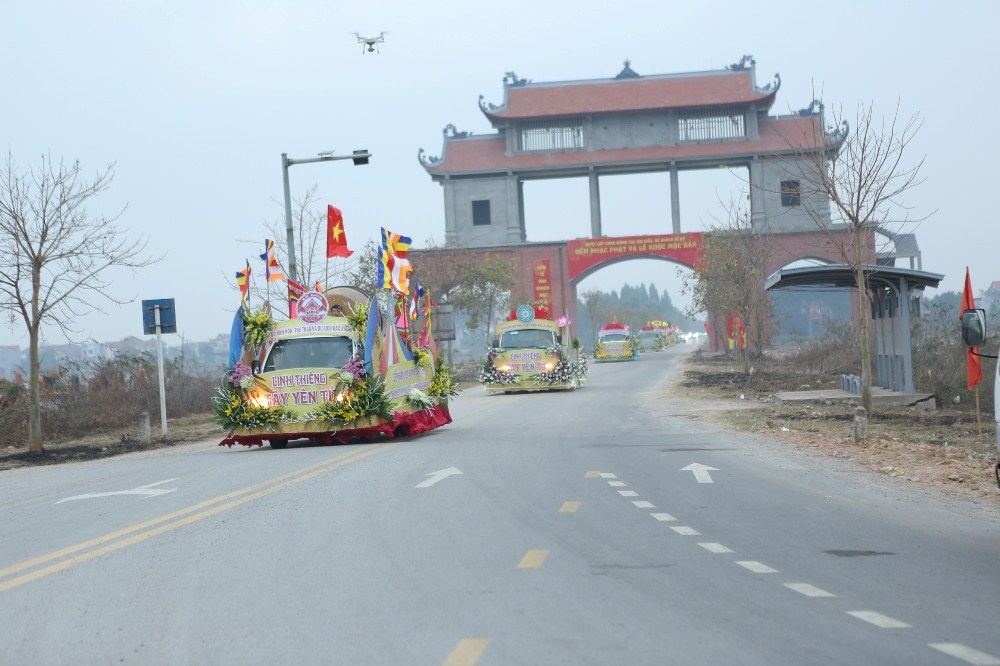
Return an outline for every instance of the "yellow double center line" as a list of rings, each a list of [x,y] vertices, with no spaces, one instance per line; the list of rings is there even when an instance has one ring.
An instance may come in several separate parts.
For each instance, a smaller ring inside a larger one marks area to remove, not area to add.
[[[44,577],[130,546],[245,504],[374,455],[399,443],[386,443],[348,452],[335,457],[220,496],[162,516],[106,534],[84,542],[0,569],[0,592],[4,592]]]

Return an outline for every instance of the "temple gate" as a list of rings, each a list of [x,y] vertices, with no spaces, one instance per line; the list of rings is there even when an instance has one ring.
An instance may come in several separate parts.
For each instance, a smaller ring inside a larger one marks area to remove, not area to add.
[[[693,268],[700,234],[681,232],[679,172],[721,168],[745,170],[753,230],[773,234],[781,262],[768,272],[807,257],[833,262],[841,259],[829,235],[830,203],[811,182],[809,164],[824,153],[838,150],[847,135],[846,125],[831,132],[824,127],[823,105],[818,99],[790,115],[770,115],[781,81],[776,73],[774,81],[758,87],[753,57],[747,56],[721,70],[679,74],[639,75],[627,62],[615,78],[536,84],[509,71],[503,78],[503,103],[496,105],[479,98],[480,109],[496,132],[479,136],[447,124],[440,157],[429,156],[420,148],[417,157],[430,177],[444,188],[445,248],[410,252],[418,262],[453,253],[502,255],[509,258],[519,276],[513,296],[519,301],[548,292],[555,313],[572,312],[576,303],[575,284],[610,263],[638,258],[660,258]],[[590,239],[532,243],[525,225],[524,182],[557,178],[589,179]],[[601,176],[662,172],[664,193],[664,235],[609,238],[602,234],[600,190]],[[538,292],[535,278],[541,265],[550,281],[546,291]],[[911,235],[907,253],[893,256],[920,256]]]

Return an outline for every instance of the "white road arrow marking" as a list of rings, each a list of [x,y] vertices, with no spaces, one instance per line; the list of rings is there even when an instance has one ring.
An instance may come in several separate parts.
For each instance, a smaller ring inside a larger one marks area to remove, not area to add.
[[[454,467],[448,468],[427,474],[428,479],[415,486],[415,488],[427,488],[448,477],[454,475],[459,475],[463,474],[461,471]]]
[[[170,479],[141,486],[137,488],[125,490],[100,493],[90,493],[66,498],[55,503],[57,504],[68,501],[96,498],[120,495],[143,495],[147,497],[157,496],[175,492],[178,488],[162,489],[153,487],[178,480],[178,478]]]
[[[680,470],[682,471],[692,471],[697,482],[700,483],[714,483],[708,471],[719,471],[718,469],[698,463],[693,463]]]

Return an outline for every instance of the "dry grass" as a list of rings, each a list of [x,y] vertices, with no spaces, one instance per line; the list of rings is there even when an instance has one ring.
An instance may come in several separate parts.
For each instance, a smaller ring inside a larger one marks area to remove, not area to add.
[[[1000,506],[1000,494],[994,474],[996,459],[996,425],[990,414],[983,414],[981,426],[974,412],[945,408],[925,412],[904,407],[875,409],[869,416],[868,439],[858,442],[853,441],[852,430],[855,405],[826,400],[803,404],[778,403],[772,396],[779,391],[831,388],[839,388],[839,376],[802,373],[792,365],[776,362],[748,377],[736,371],[728,358],[697,355],[690,356],[678,384],[687,396],[713,403],[711,417],[738,431],[763,434],[818,455],[854,462],[873,471],[950,494]]]

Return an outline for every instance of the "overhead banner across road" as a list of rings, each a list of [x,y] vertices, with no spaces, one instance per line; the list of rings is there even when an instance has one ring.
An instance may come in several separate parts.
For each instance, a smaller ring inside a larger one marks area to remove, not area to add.
[[[569,279],[573,281],[604,263],[613,263],[627,258],[662,257],[692,268],[699,264],[703,245],[703,232],[694,233],[615,237],[569,240],[567,244]]]

